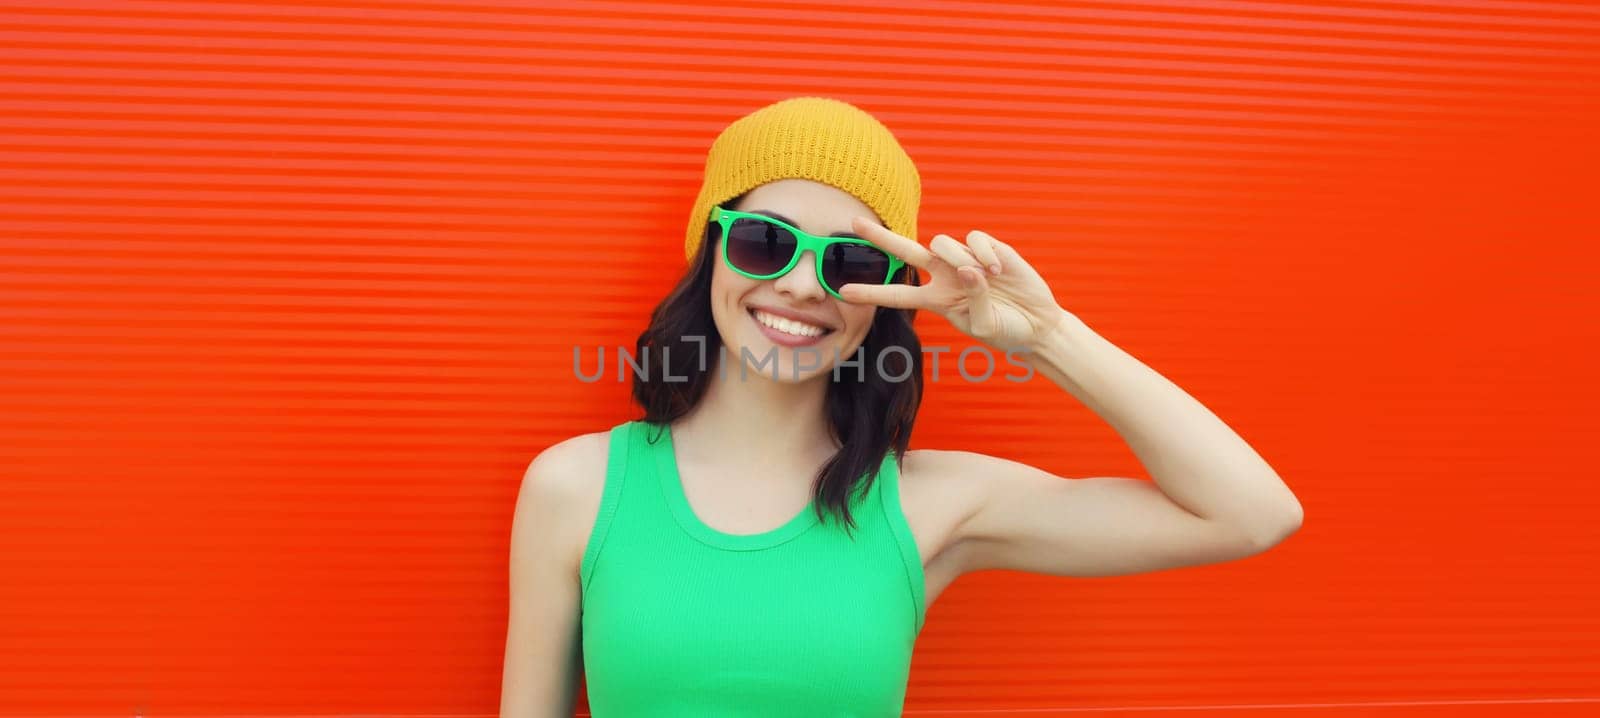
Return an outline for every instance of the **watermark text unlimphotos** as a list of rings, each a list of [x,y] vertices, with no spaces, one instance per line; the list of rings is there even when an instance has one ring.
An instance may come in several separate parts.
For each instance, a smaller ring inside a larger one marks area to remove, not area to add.
[[[888,382],[897,383],[909,379],[913,368],[911,350],[901,346],[887,346],[872,360],[866,359],[864,346],[858,346],[852,359],[843,359],[836,348],[831,350],[833,379],[838,382],[845,371],[855,370],[857,381],[865,381],[869,370]],[[664,382],[677,383],[688,382],[689,376],[672,374],[671,346],[647,348],[637,353],[618,345],[615,349],[617,382],[627,382],[630,374],[641,380],[649,380],[652,375],[650,365],[654,354]],[[964,381],[976,383],[994,378],[998,363],[994,352],[985,346],[975,345],[964,348],[953,357],[956,371]],[[739,380],[746,380],[753,365],[755,372],[769,373],[773,380],[780,380],[778,356],[779,347],[773,346],[759,357],[745,347],[740,347]],[[785,347],[793,352],[794,358],[788,367],[791,380],[798,381],[800,375],[825,367],[822,361],[824,353],[813,347]],[[601,381],[606,375],[606,347],[597,345],[593,372],[584,372],[583,347],[573,345],[573,369],[575,377],[586,384]],[[1034,375],[1034,366],[1019,359],[1027,350],[1009,349],[1003,353],[1004,362],[1023,371],[1019,374],[1005,373],[1001,378],[1014,382],[1025,382]],[[950,346],[926,345],[921,348],[930,365],[930,381],[938,382],[940,374],[940,355],[953,352]],[[687,335],[683,339],[694,344],[697,371],[704,372],[708,366],[705,336]],[[719,377],[725,379],[728,374],[728,350],[724,345],[717,348]],[[969,371],[969,365],[982,368],[977,372]],[[981,358],[969,361],[974,355]]]

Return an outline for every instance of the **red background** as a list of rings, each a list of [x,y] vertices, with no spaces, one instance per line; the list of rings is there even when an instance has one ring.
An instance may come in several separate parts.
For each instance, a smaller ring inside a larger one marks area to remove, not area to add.
[[[1172,715],[1123,707],[1234,706],[1185,714],[1380,716],[1600,714],[1594,382],[1596,112],[1600,97],[1600,10],[1579,3],[797,3],[356,3],[5,2],[0,17],[0,527],[0,715],[494,715],[499,704],[510,516],[522,469],[544,446],[633,417],[625,384],[576,380],[571,347],[628,344],[683,266],[680,241],[710,140],[734,118],[784,96],[819,93],[859,104],[893,129],[923,172],[922,238],[980,228],[1013,243],[1048,278],[1065,307],[1209,406],[1269,460],[1305,505],[1305,528],[1270,553],[1228,564],[1101,580],[990,572],[964,576],[933,605],[913,663],[906,715]],[[1148,475],[1107,424],[1047,381],[965,383],[946,366],[930,389],[912,446],[982,450],[1069,476]],[[968,345],[939,317],[922,316],[925,344]]]

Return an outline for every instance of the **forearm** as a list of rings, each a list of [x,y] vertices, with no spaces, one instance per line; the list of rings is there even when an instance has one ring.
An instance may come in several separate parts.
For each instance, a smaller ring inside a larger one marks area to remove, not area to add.
[[[1077,316],[1063,310],[1059,325],[1038,340],[1026,356],[1035,369],[1090,408],[1120,434],[1163,492],[1172,500],[1198,516],[1237,527],[1264,543],[1274,543],[1299,526],[1302,513],[1298,500],[1270,466],[1230,427],[1178,386],[1090,329]]]

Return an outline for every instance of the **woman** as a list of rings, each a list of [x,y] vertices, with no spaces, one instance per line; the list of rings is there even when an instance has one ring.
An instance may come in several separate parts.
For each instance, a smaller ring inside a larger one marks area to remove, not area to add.
[[[581,665],[593,716],[900,716],[913,645],[929,606],[958,575],[988,568],[1064,576],[1106,576],[1225,561],[1261,552],[1296,530],[1302,518],[1297,499],[1247,443],[1183,391],[1103,339],[1057,302],[1047,284],[1012,245],[975,229],[963,241],[937,234],[926,248],[913,240],[921,183],[914,165],[887,129],[864,111],[838,100],[805,96],[771,104],[731,124],[714,142],[686,236],[689,270],[638,339],[634,393],[646,416],[546,448],[528,467],[517,505],[512,538],[511,603],[501,710],[505,718],[570,715]],[[915,310],[932,311],[996,354],[1007,351],[1096,411],[1123,436],[1155,479],[1058,477],[1021,463],[973,452],[906,448],[922,389],[922,349],[910,325]]]

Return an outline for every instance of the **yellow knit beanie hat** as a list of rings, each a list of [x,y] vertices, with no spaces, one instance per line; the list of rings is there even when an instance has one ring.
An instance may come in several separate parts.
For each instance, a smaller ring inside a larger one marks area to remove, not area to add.
[[[714,140],[707,157],[703,183],[690,215],[685,244],[686,257],[692,260],[704,238],[713,207],[765,183],[784,178],[804,178],[834,186],[858,198],[876,213],[886,228],[916,241],[916,224],[921,192],[920,177],[914,163],[888,129],[878,120],[854,105],[831,98],[807,96],[785,99],[759,109],[733,122]]]

